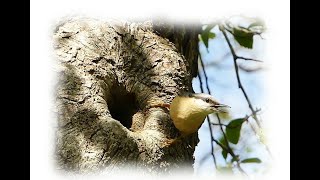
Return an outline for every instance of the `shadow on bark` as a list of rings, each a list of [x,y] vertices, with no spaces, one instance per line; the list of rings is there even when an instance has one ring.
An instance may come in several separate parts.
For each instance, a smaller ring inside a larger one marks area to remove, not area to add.
[[[173,43],[159,36],[153,32],[152,27],[145,24],[129,24],[120,26],[104,23],[99,24],[95,21],[81,20],[67,22],[59,27],[56,33],[56,51],[63,70],[59,77],[61,78],[57,90],[58,128],[56,138],[57,145],[56,150],[57,161],[60,169],[87,172],[102,169],[120,167],[129,164],[147,170],[157,172],[169,172],[176,168],[187,167],[192,169],[194,148],[198,142],[197,133],[169,147],[161,146],[166,140],[174,138],[180,135],[171,120],[167,110],[159,108],[147,108],[160,103],[170,103],[174,97],[181,91],[192,91],[191,84],[192,77],[190,73],[191,69],[186,60],[175,47]],[[183,40],[184,44],[190,40]]]

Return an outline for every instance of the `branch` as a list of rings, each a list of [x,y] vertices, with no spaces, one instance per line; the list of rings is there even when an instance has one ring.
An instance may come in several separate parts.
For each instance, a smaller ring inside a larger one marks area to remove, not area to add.
[[[211,125],[216,125],[223,126],[227,127],[231,129],[236,128],[240,126],[242,126],[242,124],[240,124],[236,126],[232,127],[228,127],[228,125],[220,123],[214,123],[210,122]],[[249,114],[251,115],[246,115],[243,119],[245,120],[243,121],[248,121],[248,119],[254,114]],[[257,112],[261,111],[261,109],[258,109],[254,112],[258,113]]]
[[[215,139],[212,140],[219,145],[222,149],[228,152],[229,154],[233,154],[233,155],[230,155],[233,156],[234,154],[235,157],[235,155],[232,151],[229,153],[229,150],[227,147]]]
[[[257,35],[261,37],[261,39],[265,39],[260,35],[264,32],[254,32],[249,29],[244,27],[239,27],[242,29],[244,29],[251,32],[252,33],[254,34],[252,35]],[[232,30],[228,29],[229,28],[235,28],[237,27],[235,27],[227,26],[229,27],[227,28],[224,28],[230,33],[233,35],[234,35],[234,32]],[[237,29],[239,29],[238,27]]]
[[[257,124],[260,129],[261,127],[261,125],[259,121],[257,115],[257,111],[258,113],[259,109],[254,110],[254,109],[248,96],[242,84],[240,79],[239,70],[237,62],[237,59],[241,58],[244,59],[251,59],[249,58],[245,58],[237,56],[232,45],[231,44],[229,39],[226,33],[225,29],[231,33],[232,35],[232,32],[224,27],[224,26],[220,24],[219,27],[219,29],[223,34],[226,40],[230,50],[233,57],[235,70],[238,83],[238,86],[242,91],[248,103],[250,109],[252,113],[252,115],[251,115]],[[261,143],[265,145],[266,149],[271,156],[271,153],[267,145],[263,143]],[[251,127],[255,133],[256,135],[257,133],[253,126],[250,124]]]
[[[200,89],[203,94],[204,91],[202,85],[203,87],[203,85],[200,73],[199,72],[198,70],[198,74],[200,85]]]
[[[229,126],[225,124],[215,123],[210,123],[211,125],[215,125],[224,126],[229,128],[230,129],[234,129],[239,127],[243,125],[241,124],[240,124],[236,126],[232,127],[228,127]],[[246,119],[245,120],[246,122]]]
[[[225,134],[224,132],[221,124],[222,124],[218,115],[217,113],[216,115],[219,121],[220,127],[224,136],[226,143],[226,148],[223,144],[219,143],[216,143],[223,148],[236,160],[239,171],[248,176],[242,168],[241,169],[240,162],[240,158],[239,160],[238,155],[235,155],[233,151],[230,147]],[[207,91],[211,96],[211,92],[208,83],[208,78],[205,69],[204,64],[202,60],[201,55],[200,56],[200,62],[205,78]],[[214,142],[217,142],[214,138],[213,136],[212,129],[211,129],[209,116],[207,116],[207,120],[211,136],[211,144],[214,140]],[[213,143],[212,145],[212,155],[213,153]],[[202,87],[202,82],[200,84]],[[202,91],[203,93],[203,89],[201,87]],[[200,76],[199,77],[200,79]]]
[[[239,160],[238,155],[234,154],[234,153],[230,147],[227,140],[225,139],[226,144],[227,146],[224,145],[215,139],[213,139],[214,142],[218,144],[221,148],[230,154],[233,158],[234,159],[236,160],[238,169],[244,174],[248,176],[242,168],[241,168]],[[225,134],[222,128],[222,126],[220,126],[221,129],[223,133],[224,137],[225,138],[226,138]],[[220,118],[217,119],[219,119],[220,122]],[[218,117],[218,115],[216,116]]]
[[[229,125],[217,123],[209,123],[212,125],[216,125],[223,126],[227,127]]]
[[[201,55],[199,56],[200,58],[200,62],[204,75],[206,83],[206,87],[209,95],[210,94],[211,96],[211,92],[208,84],[208,79],[205,69],[204,64],[202,60]]]
[[[240,56],[236,56],[236,59],[240,59],[254,61],[259,62],[263,62],[263,61],[251,58],[248,58]]]
[[[207,121],[210,133],[211,141],[210,140],[211,144],[211,154],[213,157],[215,166],[217,169],[217,164],[216,159],[214,153],[214,149],[213,142],[214,138],[212,130],[210,124],[210,119],[208,115],[207,117]]]
[[[261,127],[261,125],[257,117],[255,112],[256,112],[253,107],[249,98],[242,84],[240,79],[239,70],[237,62],[237,58],[238,60],[239,56],[237,56],[232,45],[231,44],[229,39],[226,33],[224,26],[220,25],[219,24],[219,28],[220,30],[223,34],[226,40],[233,57],[235,70],[238,84],[239,89],[240,88],[244,95],[246,99],[250,109],[251,110],[253,114],[253,118],[254,118],[258,126]]]
[[[225,133],[221,125],[220,126],[220,128],[224,137],[224,138],[226,145],[226,150],[233,158],[234,159],[236,160],[237,166],[240,171],[247,176],[248,176],[242,168],[241,169],[240,163],[240,159],[239,159],[237,154],[236,156],[230,146]],[[221,123],[221,122],[220,118],[218,114],[216,114],[219,124],[222,124]]]
[[[209,116],[207,116],[208,127],[209,127],[211,142],[210,140],[211,144],[211,154],[213,157],[214,163],[216,168],[217,168],[217,164],[216,159],[214,153],[213,138],[214,140],[212,129],[211,129]],[[201,77],[199,72],[198,70],[198,75],[199,79],[201,92],[203,93],[204,91],[202,86],[203,86]]]

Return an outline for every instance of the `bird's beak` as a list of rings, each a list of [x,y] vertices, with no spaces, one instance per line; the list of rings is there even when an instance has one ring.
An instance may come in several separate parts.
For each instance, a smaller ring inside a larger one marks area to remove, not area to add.
[[[215,104],[217,105],[212,106],[217,108],[221,107],[225,107],[232,108],[230,106],[223,104]]]
[[[229,112],[224,109],[225,107],[232,108],[230,106],[223,104],[216,104],[212,106],[214,107],[214,109],[215,107],[218,112],[226,113]]]

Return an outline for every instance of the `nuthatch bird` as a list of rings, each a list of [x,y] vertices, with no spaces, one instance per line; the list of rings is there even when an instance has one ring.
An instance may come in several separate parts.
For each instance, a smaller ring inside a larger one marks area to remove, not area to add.
[[[210,95],[202,93],[193,93],[185,92],[175,97],[170,105],[168,104],[160,104],[152,107],[165,107],[170,109],[170,116],[175,126],[180,132],[182,136],[186,136],[195,132],[198,130],[205,119],[207,115],[214,113],[226,112],[221,108],[226,107],[230,107],[226,105],[221,104]]]
[[[222,108],[225,107],[230,107],[226,105],[221,104],[210,95],[202,93],[185,93],[175,97],[172,102],[170,106],[170,116],[176,128],[181,132],[182,136],[185,136],[193,133],[198,130],[205,119],[207,115],[214,113],[225,112]]]

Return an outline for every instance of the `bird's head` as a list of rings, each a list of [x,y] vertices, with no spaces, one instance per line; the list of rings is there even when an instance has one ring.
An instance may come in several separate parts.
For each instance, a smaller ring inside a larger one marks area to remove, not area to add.
[[[176,128],[184,134],[190,134],[196,132],[204,121],[206,116],[210,114],[215,113],[225,112],[223,108],[229,106],[221,104],[210,95],[201,93],[191,93],[182,93],[174,98],[170,106],[170,116]]]
[[[211,96],[212,95],[201,93],[188,93],[187,96],[188,98],[192,98],[194,103],[193,105],[198,107],[198,108],[203,110],[204,113],[208,114],[215,113],[226,112],[224,108],[227,107],[231,108],[227,105],[219,103],[216,99]]]

